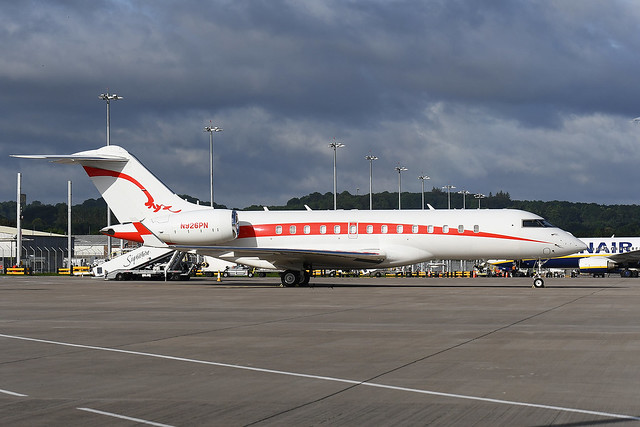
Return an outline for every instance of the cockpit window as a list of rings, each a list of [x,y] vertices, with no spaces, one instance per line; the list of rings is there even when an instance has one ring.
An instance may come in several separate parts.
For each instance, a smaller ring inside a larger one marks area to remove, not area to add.
[[[522,222],[522,226],[525,227],[547,228],[552,227],[556,227],[546,220],[542,219],[524,219]]]

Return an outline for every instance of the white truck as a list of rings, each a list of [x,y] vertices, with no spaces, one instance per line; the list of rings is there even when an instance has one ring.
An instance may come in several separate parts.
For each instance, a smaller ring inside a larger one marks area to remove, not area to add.
[[[96,277],[101,277],[107,280],[129,280],[152,279],[177,280],[188,280],[196,267],[196,263],[192,262],[185,258],[186,253],[164,248],[157,248],[145,246],[141,247],[105,262],[93,268],[93,275]]]
[[[209,277],[217,276],[219,272],[222,276],[222,273],[226,270],[234,267],[238,265],[235,263],[208,256],[204,255],[206,256],[202,256],[203,260],[201,263],[201,270],[204,276]]]

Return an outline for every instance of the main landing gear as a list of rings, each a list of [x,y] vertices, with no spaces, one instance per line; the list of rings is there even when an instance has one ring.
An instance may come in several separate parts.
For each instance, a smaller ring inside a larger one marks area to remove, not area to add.
[[[295,270],[287,270],[280,274],[281,278],[281,287],[304,286],[308,286],[310,279],[310,275],[309,271],[305,270],[301,271]]]

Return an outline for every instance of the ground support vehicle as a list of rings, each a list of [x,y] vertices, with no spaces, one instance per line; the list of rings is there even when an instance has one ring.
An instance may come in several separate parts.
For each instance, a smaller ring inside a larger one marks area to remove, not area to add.
[[[94,267],[94,276],[102,277],[106,280],[142,280],[146,279],[167,280],[188,280],[195,270],[197,264],[191,260],[191,255],[183,252],[167,249],[142,246],[128,253]]]

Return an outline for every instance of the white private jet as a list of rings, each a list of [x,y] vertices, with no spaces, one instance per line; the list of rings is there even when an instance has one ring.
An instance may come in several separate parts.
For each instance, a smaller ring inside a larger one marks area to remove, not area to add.
[[[348,269],[397,267],[435,259],[452,259],[527,258],[544,259],[566,255],[585,249],[585,245],[571,234],[553,226],[539,216],[525,211],[504,209],[496,210],[415,210],[243,211],[216,209],[187,202],[171,191],[140,163],[136,158],[121,147],[110,145],[98,149],[67,155],[13,155],[20,158],[46,159],[61,163],[76,163],[81,164],[121,224],[102,229],[103,233],[118,238],[140,242],[146,245],[189,251],[255,267],[282,270],[281,281],[284,286],[305,285],[309,283],[311,269]],[[535,277],[534,286],[544,287],[543,278]]]

